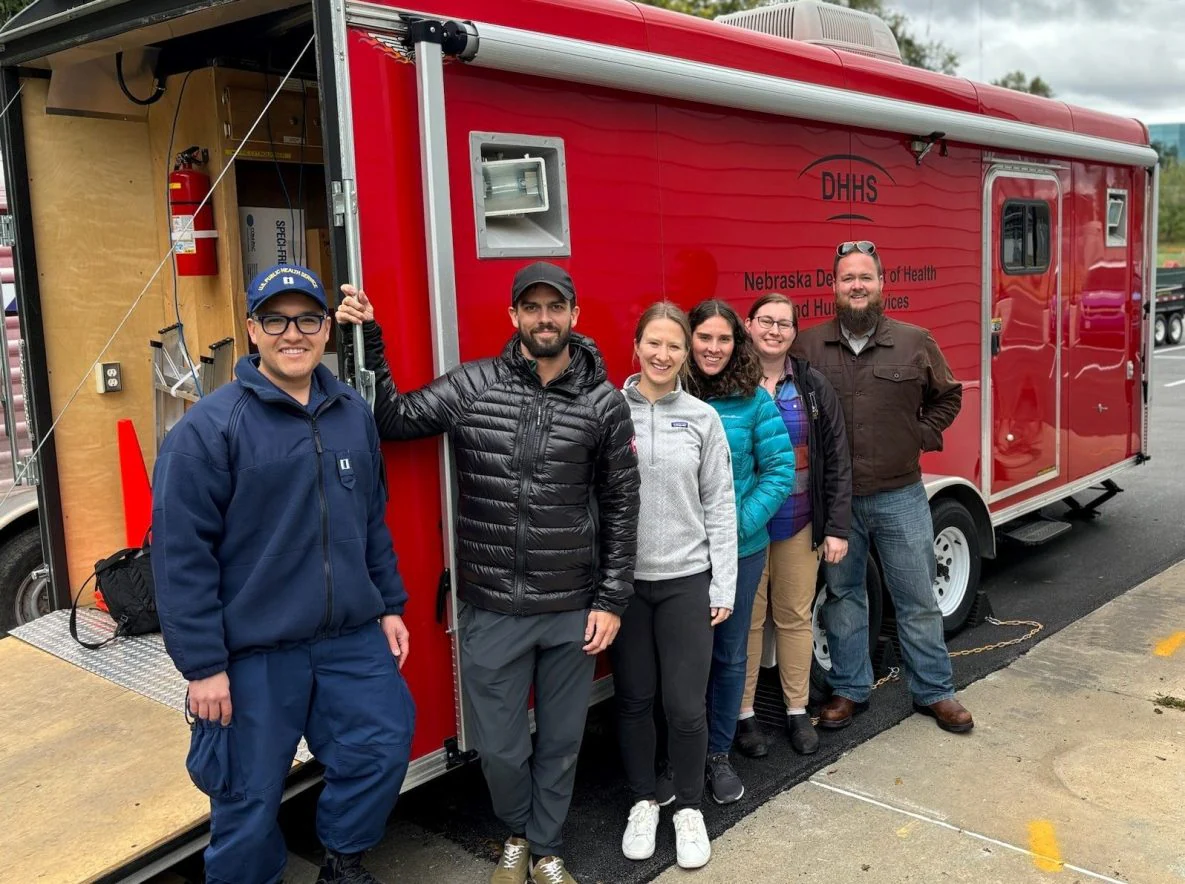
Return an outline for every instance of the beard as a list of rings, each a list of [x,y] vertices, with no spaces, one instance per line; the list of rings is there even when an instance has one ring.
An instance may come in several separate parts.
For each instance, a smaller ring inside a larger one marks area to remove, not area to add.
[[[571,333],[570,328],[566,330],[555,327],[549,327],[541,329],[537,328],[530,333],[524,333],[520,335],[521,340],[528,353],[535,359],[541,359],[552,358],[564,352],[569,346]],[[542,331],[555,331],[556,335],[554,341],[545,343],[534,336]]]
[[[837,306],[837,315],[842,325],[854,336],[861,337],[872,331],[883,314],[883,305],[879,300],[875,303],[869,303],[864,309],[854,309],[850,306]]]

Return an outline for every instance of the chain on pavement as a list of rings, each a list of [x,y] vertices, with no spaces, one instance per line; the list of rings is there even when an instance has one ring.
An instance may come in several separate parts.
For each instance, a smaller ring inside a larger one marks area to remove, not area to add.
[[[1025,635],[1015,638],[993,643],[979,647],[949,652],[950,658],[973,655],[1022,643],[1029,640],[1039,633],[1045,626],[1036,620],[1000,620],[994,617],[986,617],[986,622],[996,626],[1027,626],[1032,627]],[[900,667],[894,666],[872,686],[872,691],[891,681],[897,681],[900,676]],[[817,725],[819,720],[817,716],[811,718],[813,725]]]

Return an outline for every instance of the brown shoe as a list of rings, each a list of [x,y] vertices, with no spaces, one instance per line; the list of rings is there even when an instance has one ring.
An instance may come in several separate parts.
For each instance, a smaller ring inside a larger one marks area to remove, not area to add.
[[[848,698],[836,694],[831,697],[820,710],[819,719],[819,726],[828,729],[841,729],[851,724],[854,715],[867,709],[868,702],[858,703]]]
[[[954,699],[947,699],[925,706],[914,702],[913,707],[916,712],[933,717],[940,728],[952,733],[963,733],[971,730],[974,725],[971,713],[960,703]]]

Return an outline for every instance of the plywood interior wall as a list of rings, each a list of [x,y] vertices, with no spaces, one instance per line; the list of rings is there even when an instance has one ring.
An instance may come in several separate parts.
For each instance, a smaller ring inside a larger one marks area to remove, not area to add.
[[[53,413],[61,418],[56,435],[71,590],[77,592],[97,561],[126,545],[115,424],[124,417],[134,422],[150,475],[155,454],[154,396],[150,340],[180,319],[195,363],[216,341],[233,338],[233,359],[247,352],[243,268],[239,230],[239,205],[285,206],[280,177],[288,184],[290,201],[300,189],[308,227],[325,227],[326,211],[318,132],[310,132],[309,157],[302,152],[272,160],[265,130],[258,130],[247,145],[251,150],[226,169],[241,132],[230,127],[228,95],[264,93],[262,75],[208,68],[169,78],[163,98],[149,107],[146,119],[118,120],[46,114],[47,81],[27,79],[22,96],[39,284],[43,311]],[[219,266],[218,276],[172,277],[167,181],[176,155],[193,144],[209,149],[208,173],[213,183],[226,171],[212,198]],[[144,296],[101,360],[122,364],[123,391],[99,395],[89,375],[67,409],[69,397],[140,293]],[[296,92],[296,111],[276,120],[276,142],[302,106],[316,119],[316,89]],[[307,161],[298,175],[299,158]]]
[[[71,591],[77,592],[97,561],[125,544],[116,432],[118,419],[132,418],[141,442],[152,446],[153,430],[151,363],[148,342],[162,325],[162,287],[159,280],[151,285],[102,359],[122,364],[123,392],[98,395],[89,367],[151,277],[162,256],[156,229],[158,214],[146,123],[45,114],[44,110],[48,84],[44,79],[25,80],[22,99],[33,225],[52,408],[58,424],[55,431]],[[81,380],[81,390],[67,410],[66,404]]]

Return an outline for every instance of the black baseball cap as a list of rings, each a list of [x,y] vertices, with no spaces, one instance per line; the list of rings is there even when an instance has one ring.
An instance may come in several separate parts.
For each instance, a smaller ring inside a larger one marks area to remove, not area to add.
[[[556,289],[568,302],[575,303],[576,295],[573,282],[568,272],[561,267],[552,263],[540,261],[525,266],[516,273],[512,287],[512,306],[516,305],[518,301],[529,288],[537,284],[544,284]]]

